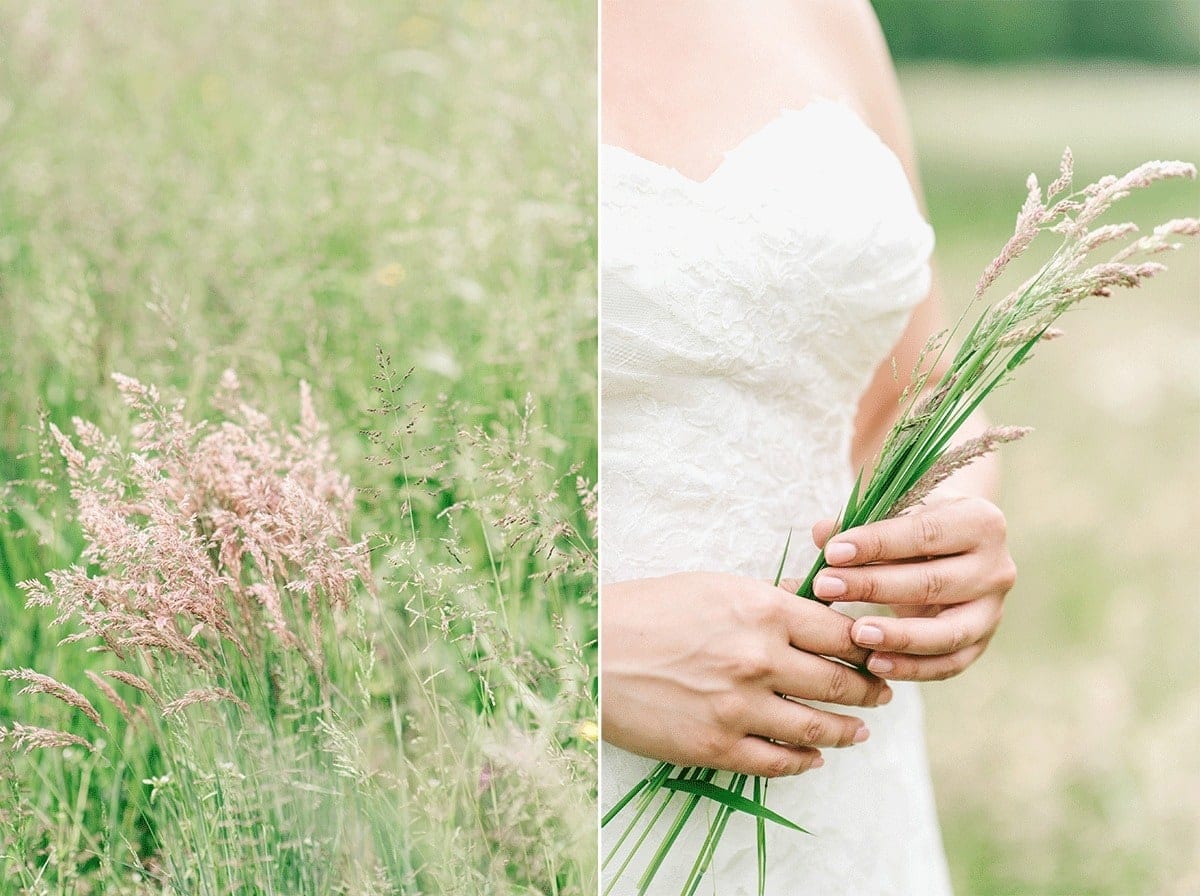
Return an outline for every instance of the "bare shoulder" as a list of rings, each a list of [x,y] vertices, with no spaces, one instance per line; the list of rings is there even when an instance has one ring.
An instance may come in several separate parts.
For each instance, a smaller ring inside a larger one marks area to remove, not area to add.
[[[869,0],[793,0],[793,4],[801,14],[819,17],[829,24],[837,24],[848,30],[858,29],[865,33],[873,30],[878,31],[878,23]]]
[[[837,77],[857,103],[867,122],[902,160],[910,176],[916,181],[911,137],[894,65],[882,30],[869,0],[794,0],[795,12],[829,49],[838,69]]]
[[[891,61],[880,25],[869,0],[793,0],[793,10],[819,30],[823,38],[847,56],[849,66],[866,74],[878,74],[892,69]]]

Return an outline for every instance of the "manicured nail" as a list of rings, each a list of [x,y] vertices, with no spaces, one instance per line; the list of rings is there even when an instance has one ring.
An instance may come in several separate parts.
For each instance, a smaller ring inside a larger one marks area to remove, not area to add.
[[[863,624],[854,632],[854,641],[860,645],[867,646],[875,646],[881,644],[884,638],[884,634],[882,630],[876,626],[868,624]]]
[[[864,742],[870,737],[870,731],[865,725],[856,732],[853,738],[853,744],[859,744]]]
[[[818,768],[822,767],[825,763],[823,757],[818,756],[813,762],[810,768]]]
[[[884,657],[872,656],[869,660],[867,666],[870,672],[881,675],[894,671],[894,662]]]
[[[829,543],[824,550],[825,558],[829,563],[838,564],[850,562],[855,556],[857,552],[856,546],[852,543],[839,541]]]
[[[834,576],[822,575],[816,578],[813,585],[813,589],[815,596],[822,598],[832,598],[840,596],[846,593],[847,588],[845,582],[841,579]]]
[[[877,700],[877,705],[885,705],[891,702],[893,695],[893,691],[889,688],[882,691]]]

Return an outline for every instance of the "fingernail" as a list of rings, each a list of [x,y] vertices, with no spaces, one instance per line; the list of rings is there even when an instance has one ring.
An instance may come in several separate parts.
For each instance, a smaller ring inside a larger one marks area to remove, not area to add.
[[[864,624],[859,627],[854,634],[854,640],[859,644],[865,646],[873,646],[881,644],[884,638],[884,634],[882,630],[876,626],[868,624]]]
[[[870,731],[866,726],[862,726],[855,734],[853,738],[853,744],[859,744],[864,742],[870,737]]]
[[[837,541],[827,545],[824,551],[825,557],[828,562],[837,564],[846,563],[854,559],[857,552],[856,546],[852,543]]]
[[[845,582],[841,579],[834,576],[822,575],[816,578],[813,587],[814,594],[818,597],[825,598],[832,598],[845,594],[847,589]]]
[[[889,688],[882,691],[877,700],[877,705],[885,705],[891,702],[893,695],[893,691]]]
[[[894,667],[893,661],[884,657],[872,656],[869,660],[867,666],[871,672],[880,675],[893,671]]]
[[[813,762],[810,768],[818,768],[822,767],[825,763],[823,757],[818,756]]]

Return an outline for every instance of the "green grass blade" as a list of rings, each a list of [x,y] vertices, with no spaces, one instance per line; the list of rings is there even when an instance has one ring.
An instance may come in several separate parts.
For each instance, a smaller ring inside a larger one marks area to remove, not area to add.
[[[702,880],[710,865],[717,846],[723,834],[729,818],[734,811],[727,806],[722,806],[711,824],[707,835],[687,880],[685,883],[683,896],[695,896]],[[733,776],[727,789],[732,793],[740,795],[744,789],[748,776],[741,774]]]
[[[626,805],[631,801],[645,788],[659,778],[669,775],[673,767],[668,763],[662,762],[653,769],[651,773],[640,781],[623,796],[602,818],[601,825],[605,826],[623,810]]]
[[[765,896],[766,874],[766,841],[765,820],[760,817],[756,821],[757,870],[758,874],[758,896]],[[755,777],[754,782],[753,798],[754,802],[765,806],[768,779],[760,777]]]
[[[643,817],[654,803],[661,790],[661,782],[674,770],[675,766],[662,761],[642,783],[646,785],[642,790],[632,817],[615,843],[603,859],[601,867],[606,869],[610,863],[620,852],[625,842],[637,829]],[[672,794],[667,794],[659,809],[645,825],[642,834],[630,849],[626,859],[613,877],[613,881],[618,880],[633,856],[640,848],[647,834],[656,824]]]
[[[778,586],[782,578],[784,568],[789,551],[793,533],[794,530],[790,529],[786,540],[784,550],[773,582],[774,586]]]
[[[840,532],[857,525],[856,518],[859,510],[858,503],[862,484],[866,468],[860,468],[846,505],[835,523],[834,533]],[[796,592],[797,596],[815,600],[811,590],[812,583],[818,572],[826,566],[824,551],[821,550],[801,585]]]
[[[779,814],[745,797],[731,793],[726,789],[706,781],[694,780],[671,779],[663,783],[664,788],[680,791],[708,798],[734,809],[803,833],[811,834],[811,832]]]
[[[1024,361],[1026,357],[1041,340],[1049,325],[1045,326],[1014,354],[1009,360],[1006,366],[1006,370],[1011,372]]]
[[[702,785],[720,793],[727,793],[723,789],[710,783],[717,772],[713,769],[687,769],[676,778],[669,779],[663,783],[663,788],[688,794],[687,798],[639,880],[639,896],[646,894],[667,855],[674,846],[684,827],[703,795],[695,791],[689,786],[671,786],[675,785]],[[696,780],[682,777],[690,773],[696,774]]]
[[[858,501],[865,470],[864,468],[860,468],[846,505],[843,515],[839,521],[839,525],[837,531],[841,531],[841,523],[852,518],[856,514]]]
[[[619,882],[633,860],[640,852],[650,833],[654,830],[670,803],[674,793],[667,793],[660,802],[657,809],[643,827],[640,834],[631,846],[604,891],[604,896],[608,896]],[[607,867],[608,863],[617,855],[623,843],[635,829],[642,812],[638,816],[625,831],[618,842],[613,848],[605,859],[602,867]],[[647,806],[652,804],[653,796]]]

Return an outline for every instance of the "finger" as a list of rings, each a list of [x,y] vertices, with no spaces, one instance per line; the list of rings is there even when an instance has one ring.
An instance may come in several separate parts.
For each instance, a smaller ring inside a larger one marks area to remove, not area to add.
[[[999,596],[990,596],[949,607],[936,616],[925,618],[862,617],[853,624],[852,635],[857,644],[879,652],[893,652],[917,655],[941,655],[953,653],[978,642],[991,635],[999,625],[1003,601]]]
[[[729,753],[728,770],[770,778],[799,774],[825,764],[820,752],[814,749],[774,743],[754,736],[747,736],[738,741]]]
[[[825,568],[813,582],[813,594],[822,600],[843,602],[848,601],[885,604],[928,605],[956,604],[975,599],[994,590],[986,577],[980,574],[978,556],[956,555],[915,563],[902,563],[840,568]]]
[[[785,578],[780,580],[777,587],[780,589],[788,592],[790,596],[796,596],[803,584],[804,580],[800,578]]]
[[[841,663],[799,650],[793,650],[778,658],[765,682],[775,692],[797,698],[851,706],[872,707],[890,702],[892,693],[886,682],[875,676]]]
[[[934,505],[913,513],[851,529],[832,537],[825,548],[825,560],[832,566],[857,566],[870,563],[957,554],[971,549],[990,537],[1004,537],[1004,516],[994,505],[982,499],[965,498]]]
[[[836,520],[832,519],[825,519],[819,521],[813,525],[811,531],[814,544],[819,548],[823,548],[828,540],[835,530],[836,526]]]
[[[864,742],[869,736],[869,730],[861,719],[814,708],[782,697],[774,697],[755,705],[746,723],[749,733],[773,740],[798,746],[823,747],[844,747]]]
[[[987,639],[949,654],[929,657],[916,657],[905,654],[887,653],[874,654],[868,662],[868,667],[877,674],[891,680],[922,681],[944,680],[959,674],[982,654],[987,644]]]
[[[858,666],[864,665],[869,652],[855,644],[851,636],[852,619],[815,601],[800,599],[789,593],[788,599],[782,604],[783,618],[791,645],[801,651],[824,656],[834,657]]]
[[[761,587],[752,592],[739,595],[737,609],[743,620],[751,627],[784,628],[792,646],[807,652],[836,657],[857,665],[863,665],[868,653],[854,643],[850,635],[852,619],[813,600],[798,599],[794,591],[789,591],[781,585],[777,588],[761,582]]]

